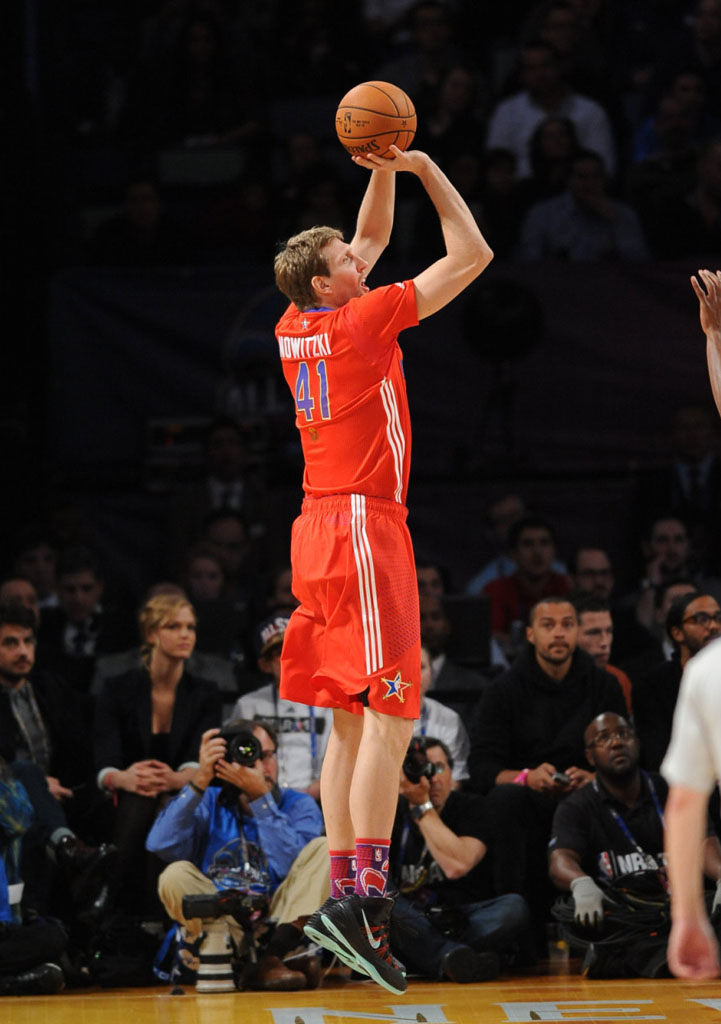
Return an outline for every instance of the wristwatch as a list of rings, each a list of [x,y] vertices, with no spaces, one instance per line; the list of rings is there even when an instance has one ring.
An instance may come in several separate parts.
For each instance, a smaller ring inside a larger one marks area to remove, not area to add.
[[[414,820],[418,821],[429,811],[433,809],[433,803],[429,800],[419,805],[413,806],[410,809],[410,813]]]

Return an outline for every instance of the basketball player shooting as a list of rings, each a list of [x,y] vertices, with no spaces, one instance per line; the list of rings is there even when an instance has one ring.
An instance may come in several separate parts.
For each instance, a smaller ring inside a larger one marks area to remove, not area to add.
[[[275,258],[276,284],[291,302],[275,328],[284,374],[293,395],[305,462],[303,510],[293,525],[291,544],[293,591],[301,603],[289,620],[283,644],[280,692],[285,699],[334,708],[334,722],[321,773],[321,797],[330,849],[331,896],[308,921],[306,933],[348,965],[397,994],[407,989],[404,971],[389,950],[389,920],[393,901],[387,894],[388,854],[402,764],[420,708],[420,645],[417,582],[405,507],[411,452],[410,421],[398,334],[446,306],[488,266],[493,255],[465,202],[435,163],[423,152],[390,147],[390,157],[353,156],[355,164],[371,172],[350,243],[333,227],[313,227],[289,239]],[[366,280],[390,240],[394,211],[396,173],[416,174],[437,212],[445,241],[446,254],[414,278],[371,290]]]

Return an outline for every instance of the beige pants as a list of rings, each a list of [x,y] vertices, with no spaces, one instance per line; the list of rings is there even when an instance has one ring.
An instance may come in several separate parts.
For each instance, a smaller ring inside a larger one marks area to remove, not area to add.
[[[330,895],[329,872],[330,868],[327,837],[318,837],[307,844],[300,852],[294,861],[286,878],[277,889],[271,901],[270,918],[279,923],[290,923],[301,917],[311,915]],[[160,876],[158,884],[159,896],[169,916],[183,926],[188,941],[194,941],[204,929],[201,919],[185,919],[182,913],[182,900],[184,895],[213,894],[217,891],[212,881],[189,861],[177,861],[168,865]],[[242,943],[242,929],[234,918],[226,917],[233,940],[239,948]]]

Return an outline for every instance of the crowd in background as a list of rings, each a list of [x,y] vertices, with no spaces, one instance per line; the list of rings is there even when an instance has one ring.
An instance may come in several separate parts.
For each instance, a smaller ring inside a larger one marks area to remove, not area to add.
[[[721,0],[554,0],[490,5],[467,2],[332,3],[327,0],[277,0],[251,9],[239,0],[66,5],[41,37],[35,69],[56,169],[54,264],[123,267],[269,263],[278,240],[318,222],[347,229],[363,183],[333,136],[332,112],[345,91],[361,80],[389,80],[407,90],[418,110],[417,144],[437,160],[468,201],[498,259],[584,261],[713,258],[721,239]],[[264,467],[248,464],[244,427],[225,417],[208,424],[203,473],[170,493],[161,545],[165,573],[132,595],[117,587],[101,534],[71,502],[47,515],[44,504],[3,542],[0,630],[0,792],[5,832],[3,856],[11,893],[4,917],[31,929],[36,962],[62,963],[61,975],[46,969],[21,992],[103,980],[89,968],[94,956],[117,984],[122,940],[143,948],[142,964],[128,964],[124,983],[146,982],[168,914],[156,894],[160,863],[145,843],[159,813],[203,769],[203,733],[237,715],[271,725],[260,741],[276,743],[277,783],[315,799],[328,722],[277,702],[277,649],[292,608],[288,524],[276,512]],[[443,741],[435,758],[460,790],[489,797],[492,823],[474,832],[491,853],[473,898],[520,894],[530,909],[535,951],[504,948],[503,966],[526,963],[541,951],[550,917],[545,846],[551,832],[550,804],[518,815],[528,776],[544,763],[589,773],[583,732],[605,711],[634,724],[643,768],[656,772],[663,757],[683,664],[719,633],[721,477],[709,418],[696,408],[680,410],[666,466],[639,482],[633,511],[637,546],[632,565],[614,565],[590,522],[585,543],[574,548],[517,493],[495,494],[477,516],[487,532],[489,563],[451,581],[441,551],[418,552],[426,701],[419,732]],[[513,731],[506,696],[543,672],[544,631],[531,612],[540,603],[556,611],[564,665],[596,695],[573,714],[573,735]],[[409,182],[401,182],[394,258],[427,260],[438,244],[435,228]],[[508,802],[498,776],[516,767],[523,778]],[[630,742],[617,720],[602,743]],[[15,978],[28,964],[5,962],[4,973]],[[521,820],[528,829],[528,843],[512,831]],[[138,933],[128,921],[159,926]],[[434,797],[441,812],[450,794]]]

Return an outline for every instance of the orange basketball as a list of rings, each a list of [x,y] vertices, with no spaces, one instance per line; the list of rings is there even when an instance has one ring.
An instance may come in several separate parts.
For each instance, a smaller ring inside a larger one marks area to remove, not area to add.
[[[390,83],[379,81],[372,81],[357,85],[344,96],[337,109],[335,121],[337,135],[340,142],[351,155],[362,155],[370,153],[385,157],[389,146],[394,144],[402,150],[409,148],[415,135],[417,119],[413,103],[404,91]]]

